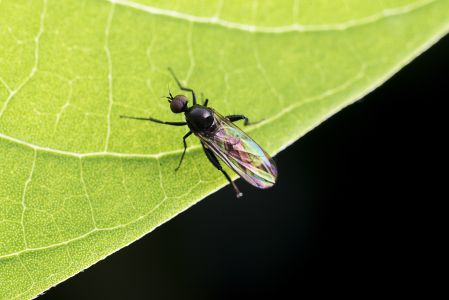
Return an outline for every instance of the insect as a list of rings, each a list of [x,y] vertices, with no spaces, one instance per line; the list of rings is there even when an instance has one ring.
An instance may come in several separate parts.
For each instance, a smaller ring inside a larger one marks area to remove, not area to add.
[[[124,118],[149,121],[157,123],[174,126],[187,126],[190,130],[183,137],[183,144],[184,148],[178,165],[175,171],[179,169],[186,153],[187,146],[186,139],[193,134],[199,138],[204,151],[210,162],[220,171],[221,171],[233,188],[238,199],[243,195],[227,173],[222,167],[217,156],[229,167],[237,173],[242,178],[257,188],[265,189],[274,185],[278,174],[276,165],[273,159],[251,138],[232,122],[243,120],[245,126],[250,124],[249,119],[244,115],[233,115],[223,116],[212,108],[208,107],[208,99],[206,99],[202,105],[196,103],[196,95],[193,89],[183,86],[171,68],[168,69],[180,89],[191,93],[192,97],[193,105],[188,108],[188,98],[183,95],[178,95],[174,96],[169,92],[168,100],[172,113],[184,113],[186,122],[171,122],[163,121],[150,117],[119,116]]]

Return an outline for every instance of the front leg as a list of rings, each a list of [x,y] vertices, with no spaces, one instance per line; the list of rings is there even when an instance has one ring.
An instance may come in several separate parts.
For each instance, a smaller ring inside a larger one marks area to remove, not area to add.
[[[184,135],[183,140],[184,149],[179,163],[176,169],[175,168],[175,172],[176,170],[177,172],[180,167],[185,155],[187,147],[186,139],[192,134],[192,131],[189,131],[188,133]]]
[[[196,103],[196,95],[193,89],[186,87],[182,85],[172,69],[170,68],[168,68],[169,71],[175,80],[178,86],[181,90],[191,92],[193,101],[194,106]]]

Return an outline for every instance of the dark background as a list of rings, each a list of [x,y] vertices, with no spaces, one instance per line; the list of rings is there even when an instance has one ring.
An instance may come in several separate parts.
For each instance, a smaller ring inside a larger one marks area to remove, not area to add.
[[[446,112],[443,107],[449,98],[449,37],[446,37],[368,96],[329,119],[276,157],[280,171],[280,180],[272,190],[260,191],[238,181],[245,197],[235,200],[229,186],[210,196],[140,240],[47,292],[41,299],[131,299],[136,298],[159,299],[228,299],[238,297],[266,299],[277,297],[286,292],[298,297],[311,293],[317,295],[325,293],[363,296],[375,294],[387,296],[407,293],[428,295],[444,282],[438,274],[441,264],[438,253],[447,236],[442,224],[446,211],[443,206],[447,199],[446,185],[447,169],[442,166],[448,152],[442,149],[448,135],[445,128]]]

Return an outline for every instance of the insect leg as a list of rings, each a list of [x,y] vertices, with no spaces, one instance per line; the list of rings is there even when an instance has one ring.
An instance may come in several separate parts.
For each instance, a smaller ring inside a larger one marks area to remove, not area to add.
[[[192,131],[189,131],[188,133],[183,136],[183,141],[184,149],[179,163],[175,170],[176,172],[179,169],[184,158],[186,152],[187,146],[186,140],[192,133]]]
[[[235,183],[232,181],[230,177],[223,169],[214,153],[209,149],[205,147],[205,146],[202,142],[203,149],[206,155],[209,160],[218,170],[222,172],[228,181],[232,186],[236,193],[236,197],[239,198],[244,195],[239,191],[239,190]]]
[[[171,122],[163,121],[149,117],[150,118],[139,117],[127,116],[121,115],[120,118],[125,118],[130,119],[141,120],[150,121],[161,124],[176,126],[184,126],[188,124],[185,122]]]
[[[203,102],[203,106],[207,107],[209,99],[206,98],[205,100],[204,93],[201,93],[201,99]]]
[[[194,104],[196,104],[196,96],[194,90],[190,88],[182,86],[182,85],[176,76],[174,72],[171,68],[168,68],[169,71],[174,78],[180,89],[184,91],[188,91],[192,93],[193,103]]]
[[[253,125],[258,123],[261,121],[254,122],[250,122],[248,118],[244,115],[229,115],[225,117],[232,122],[233,122],[241,120],[245,120],[244,122],[244,126],[251,125]]]

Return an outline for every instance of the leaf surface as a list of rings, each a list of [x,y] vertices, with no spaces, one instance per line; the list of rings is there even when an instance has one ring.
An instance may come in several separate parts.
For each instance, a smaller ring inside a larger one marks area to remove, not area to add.
[[[178,172],[174,173],[182,148],[181,138],[187,129],[120,119],[119,115],[153,116],[161,119],[180,121],[182,116],[173,115],[162,96],[178,89],[166,69],[170,65],[187,85],[208,96],[212,106],[223,114],[245,114],[254,120],[264,120],[245,130],[272,154],[277,153],[334,113],[365,95],[442,37],[449,30],[449,0],[391,0],[369,1],[347,0],[237,1],[163,1],[159,0],[117,1],[40,0],[30,1],[0,0],[0,299],[32,298],[141,237],[225,184],[225,179],[207,162],[197,140],[190,138],[186,161]],[[230,190],[229,201],[235,201]]]

